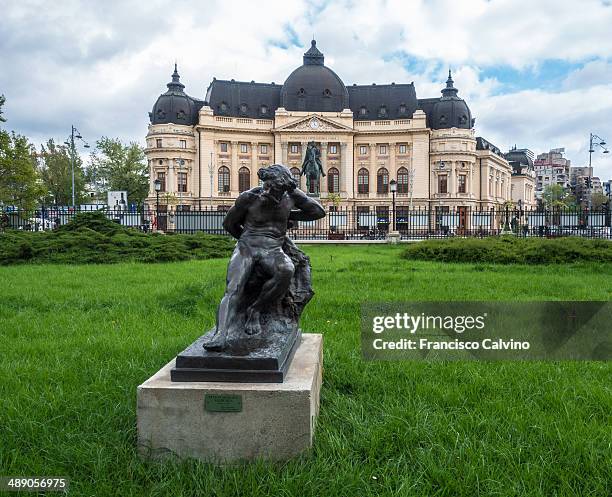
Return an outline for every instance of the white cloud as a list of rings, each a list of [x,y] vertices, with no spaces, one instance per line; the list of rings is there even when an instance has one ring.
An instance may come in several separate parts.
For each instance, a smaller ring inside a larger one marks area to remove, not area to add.
[[[202,99],[212,77],[281,83],[299,63],[313,33],[326,57],[326,62],[348,84],[415,82],[418,97],[438,97],[450,65],[461,96],[466,98],[476,118],[477,131],[504,149],[515,143],[539,152],[563,145],[576,164],[585,161],[589,130],[612,139],[611,61],[612,41],[608,28],[612,23],[612,8],[599,1],[523,0],[415,0],[306,2],[301,0],[247,2],[178,0],[83,2],[75,0],[59,2],[49,9],[47,1],[11,0],[4,2],[0,28],[0,93],[6,93],[8,126],[31,137],[37,144],[51,136],[63,140],[73,122],[91,142],[104,134],[143,142],[151,106],[168,82],[175,58],[188,93]],[[585,63],[584,67],[566,75],[552,91],[533,89],[512,93],[496,78],[483,76],[484,70],[497,67],[534,68],[549,59]],[[598,172],[605,177],[612,176],[609,156],[597,156]],[[303,46],[292,46],[288,26],[296,33]],[[413,62],[406,67],[406,56]]]

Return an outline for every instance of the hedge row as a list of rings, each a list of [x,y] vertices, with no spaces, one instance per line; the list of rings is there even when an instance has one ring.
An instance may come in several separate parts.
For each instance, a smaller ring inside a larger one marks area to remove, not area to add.
[[[189,235],[184,234],[170,235],[140,232],[134,229],[124,227],[107,219],[102,213],[81,213],[76,216],[72,222],[53,231],[42,232],[10,231],[0,234],[0,265],[6,265],[24,263],[64,263],[68,264],[113,263],[129,261],[148,262],[164,262],[197,259],[224,258],[233,251],[234,243],[229,237],[217,236],[200,233]]]
[[[513,236],[474,238],[460,238],[440,240],[431,240],[410,244],[402,254],[403,258],[445,262],[475,262],[509,264],[515,263],[522,264],[553,264],[585,261],[612,262],[612,241],[607,240],[587,239],[576,237],[567,237],[551,239],[541,238],[523,238]]]

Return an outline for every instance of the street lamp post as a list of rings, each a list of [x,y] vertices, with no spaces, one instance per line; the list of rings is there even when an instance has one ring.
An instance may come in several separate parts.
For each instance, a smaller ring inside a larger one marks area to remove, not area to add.
[[[606,141],[594,133],[590,133],[589,148],[589,169],[592,165],[592,155],[595,151],[595,147],[600,147],[606,155],[610,151],[605,147]]]
[[[397,183],[395,179],[392,179],[389,184],[390,186],[390,190],[392,194],[392,200],[393,218],[393,222],[392,226],[394,233],[396,230],[396,201]]]
[[[159,200],[159,196],[162,186],[161,180],[158,178],[154,180],[154,187],[156,194],[156,203],[155,224],[156,230],[159,231],[159,207],[160,209]]]
[[[89,144],[84,140],[78,130],[71,124],[71,129],[70,142],[63,142],[70,147],[71,169],[71,178],[72,200],[72,206],[74,210],[76,203],[75,200],[75,157],[76,153],[75,144],[75,138],[82,141],[84,148],[90,148]]]
[[[161,180],[159,178],[154,181],[154,187],[156,194],[156,218],[159,214],[159,194],[161,190],[162,184],[161,185]]]

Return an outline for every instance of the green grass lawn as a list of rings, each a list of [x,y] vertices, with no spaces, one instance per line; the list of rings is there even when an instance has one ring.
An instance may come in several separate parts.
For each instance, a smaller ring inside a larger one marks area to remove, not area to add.
[[[363,362],[359,351],[359,303],[368,300],[609,300],[612,295],[612,264],[585,263],[561,266],[499,266],[483,264],[447,264],[400,259],[401,246],[316,246],[305,247],[312,260],[315,296],[303,315],[302,329],[324,334],[324,374],[320,412],[313,451],[298,459],[278,464],[261,463],[221,468],[192,461],[160,464],[140,461],[136,451],[136,387],[213,324],[215,308],[224,289],[225,259],[174,263],[67,266],[56,265],[0,267],[0,475],[65,475],[71,479],[71,496],[226,496],[511,495],[546,495],[609,496],[612,492],[612,366],[608,363]]]

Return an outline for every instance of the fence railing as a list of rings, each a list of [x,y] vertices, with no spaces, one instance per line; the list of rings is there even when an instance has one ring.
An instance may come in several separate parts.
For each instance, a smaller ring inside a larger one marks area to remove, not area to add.
[[[293,239],[301,240],[386,240],[391,232],[398,232],[401,239],[414,239],[460,237],[482,237],[507,233],[525,237],[547,237],[576,236],[612,239],[611,218],[609,209],[573,209],[565,208],[543,209],[514,209],[510,208],[478,209],[467,207],[450,208],[438,207],[433,209],[419,208],[410,209],[399,204],[394,210],[385,206],[367,208],[359,207],[328,208],[324,219],[308,222],[294,222],[288,230]],[[162,231],[168,233],[189,233],[202,232],[221,235],[227,234],[222,225],[226,211],[208,207],[201,210],[134,209],[130,210],[106,209],[102,210],[109,219],[124,226],[146,231]],[[52,230],[71,221],[77,212],[71,208],[44,207],[32,211],[14,210],[0,211],[0,230],[11,229],[37,231]]]

